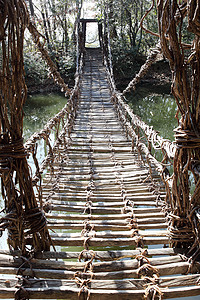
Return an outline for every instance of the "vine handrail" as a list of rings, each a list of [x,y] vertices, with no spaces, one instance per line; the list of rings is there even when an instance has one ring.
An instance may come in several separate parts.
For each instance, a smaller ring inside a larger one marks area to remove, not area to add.
[[[36,187],[39,180],[41,187],[41,181],[43,172],[49,166],[52,171],[53,169],[52,164],[54,160],[54,151],[56,147],[58,142],[63,136],[63,134],[70,137],[71,130],[76,113],[79,97],[79,89],[80,77],[82,72],[83,62],[83,52],[81,47],[80,28],[80,11],[77,18],[76,35],[76,64],[75,83],[73,89],[70,91],[63,88],[63,80],[57,81],[60,85],[63,91],[65,91],[65,95],[67,98],[67,104],[63,107],[61,111],[59,112],[52,118],[47,122],[43,129],[38,132],[34,133],[30,138],[28,138],[24,145],[27,155],[32,156],[36,169],[35,173],[32,178],[34,184]],[[46,144],[47,150],[47,154],[41,163],[38,162],[37,155],[37,144],[40,140],[44,140]],[[51,144],[51,136],[53,132],[55,135],[55,140],[52,146]],[[41,198],[39,195],[41,206],[42,206]],[[81,7],[78,9],[81,10]]]
[[[175,153],[176,147],[175,143],[171,141],[160,136],[157,131],[154,130],[152,126],[147,125],[141,118],[134,114],[133,110],[131,109],[129,105],[125,103],[127,101],[124,96],[124,92],[122,93],[119,92],[116,87],[113,75],[112,64],[112,60],[110,40],[109,29],[109,25],[108,14],[106,13],[107,18],[107,22],[104,23],[107,30],[108,31],[104,30],[104,34],[107,33],[107,37],[103,37],[104,48],[104,62],[106,66],[112,94],[113,99],[118,107],[119,106],[125,117],[124,123],[128,121],[131,125],[141,129],[143,131],[148,143],[151,143],[151,146],[156,150],[160,149],[166,153],[169,159],[173,159]],[[150,149],[150,144],[149,147]]]
[[[172,73],[172,94],[174,95],[178,108],[177,117],[180,112],[179,128],[176,128],[175,141],[171,142],[160,137],[156,131],[151,127],[145,124],[139,117],[135,116],[130,108],[124,102],[123,94],[137,83],[137,76],[132,81],[127,89],[122,94],[117,91],[112,73],[110,60],[111,46],[108,32],[103,38],[104,46],[104,59],[107,71],[114,103],[119,116],[123,123],[133,143],[135,138],[137,151],[141,152],[141,144],[148,164],[151,170],[151,162],[156,166],[166,187],[167,198],[164,204],[167,212],[170,247],[184,247],[191,260],[194,261],[200,253],[200,241],[199,205],[200,183],[198,167],[200,165],[199,142],[199,91],[199,72],[200,68],[199,59],[200,47],[199,20],[197,20],[196,7],[196,2],[192,1],[185,5],[174,0],[170,2],[159,1],[157,5],[157,11],[159,27],[160,47],[162,52],[168,60]],[[193,47],[182,43],[183,20],[187,16],[188,30],[194,34]],[[161,163],[153,156],[151,151],[152,147],[155,151],[159,149],[163,152],[163,159]],[[172,177],[165,166],[169,163],[173,158],[173,172]],[[105,24],[106,28],[105,33],[109,31],[109,17],[107,11],[105,15],[107,21]],[[143,133],[142,137],[136,135],[135,129],[139,135],[141,130]],[[191,178],[195,184],[193,184],[194,192],[191,188]],[[142,138],[146,138],[147,143],[141,143]],[[184,51],[190,48],[190,55]],[[184,14],[180,11],[184,8]]]

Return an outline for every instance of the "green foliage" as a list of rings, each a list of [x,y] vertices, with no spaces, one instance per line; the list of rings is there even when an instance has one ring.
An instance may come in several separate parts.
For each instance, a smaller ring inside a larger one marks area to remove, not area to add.
[[[42,84],[48,79],[49,75],[49,70],[47,65],[39,53],[35,50],[30,51],[30,48],[26,48],[26,50],[24,53],[24,66],[26,81],[28,86],[31,85],[35,85]],[[56,52],[52,52],[51,57],[52,61],[57,65],[58,70],[63,78],[72,78],[74,77],[75,69],[75,56],[73,52],[64,55],[60,55]]]
[[[75,71],[76,66],[75,65],[75,53],[71,52],[67,54],[69,55],[63,55],[58,57],[57,62],[58,69],[61,75],[66,76],[67,73],[69,75],[67,76],[73,75]]]
[[[122,48],[118,45],[115,44],[115,47],[113,47],[112,55],[113,59],[114,72],[116,77],[120,79],[120,77],[124,78],[132,78],[137,71],[139,71],[140,67],[144,61],[142,57],[138,55],[138,51],[137,47],[131,48],[130,49],[126,48]]]
[[[120,48],[126,52],[128,48],[132,52],[137,52],[142,54],[146,54],[149,48],[155,45],[158,39],[154,36],[146,33],[142,30],[140,26],[140,22],[143,16],[147,10],[151,7],[152,3],[150,0],[135,1],[129,0],[114,0],[116,1],[109,0],[107,7],[110,23],[110,32],[112,45],[112,49],[116,47],[116,40],[117,42],[117,47]],[[157,26],[157,12],[155,7],[145,19],[144,22],[144,26],[148,29],[154,32],[158,33]],[[100,8],[100,14],[102,17],[105,8],[101,1],[97,4]]]
[[[155,129],[159,131],[161,136],[168,139],[172,141],[174,140],[174,134],[173,130],[178,126],[177,119],[176,121],[175,116],[177,109],[177,105],[172,95],[162,94],[149,93],[149,86],[147,90],[142,87],[137,90],[137,93],[128,95],[127,99],[129,100],[129,104],[133,110],[135,114],[139,115],[143,121],[144,121]],[[155,86],[153,90],[156,90]]]
[[[75,20],[77,13],[78,0],[41,0],[37,1],[37,6],[35,6],[34,0],[28,0],[29,8],[33,7],[30,11],[32,19],[40,33],[42,34],[41,41],[43,41],[51,59],[56,65],[64,80],[73,77],[75,69],[74,39],[75,24]],[[48,77],[49,73],[48,67],[37,51],[30,35],[26,32],[26,38],[24,58],[24,65],[27,83],[31,85],[43,84]]]
[[[42,59],[39,53],[35,51],[26,51],[24,54],[24,64],[25,74],[27,81],[31,82],[34,84],[42,83],[48,76],[48,71],[46,63]]]
[[[139,71],[140,67],[144,62],[149,48],[154,47],[158,40],[155,36],[145,32],[140,26],[140,22],[143,16],[153,3],[149,0],[134,1],[130,0],[108,0],[106,5],[100,1],[98,4],[100,10],[99,17],[104,18],[104,12],[107,11],[109,16],[111,45],[115,77],[121,81],[121,79],[132,78]],[[144,27],[156,33],[158,32],[157,25],[157,11],[155,6],[154,8],[145,19],[143,23]]]

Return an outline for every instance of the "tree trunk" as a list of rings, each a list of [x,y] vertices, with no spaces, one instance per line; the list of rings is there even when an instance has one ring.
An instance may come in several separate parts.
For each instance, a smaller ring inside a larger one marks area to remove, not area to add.
[[[34,9],[32,0],[29,0],[29,5],[31,16],[34,17]]]
[[[65,5],[65,11],[63,19],[64,19],[64,27],[63,29],[64,33],[63,32],[64,40],[63,38],[64,45],[65,53],[67,53],[69,44],[68,28],[68,24],[66,16],[67,8],[67,2]]]
[[[43,1],[45,0],[40,0],[41,10],[41,12],[43,23],[44,28],[45,36],[47,43],[48,48],[51,52],[51,48],[50,41],[48,31],[46,18],[45,15],[44,3]]]
[[[172,88],[172,92],[176,100],[180,116],[179,125],[175,133],[175,140],[177,147],[176,153],[174,159],[174,170],[172,188],[172,194],[170,224],[169,229],[171,240],[171,246],[176,247],[182,247],[190,249],[190,254],[193,253],[193,257],[200,252],[200,244],[199,240],[200,230],[200,217],[199,213],[200,195],[200,138],[200,125],[199,121],[200,111],[200,88],[199,84],[200,80],[200,36],[199,15],[196,13],[197,1],[189,1],[185,6],[186,0],[180,4],[175,0],[164,3],[166,1],[160,0],[157,4],[160,41],[163,53],[169,61],[173,77]],[[194,33],[194,38],[190,45],[186,45],[182,43],[183,19],[187,15],[188,28]],[[191,188],[190,177],[193,177],[195,185],[194,193],[191,193]]]
[[[24,78],[23,50],[24,36],[24,32],[29,23],[29,16],[27,8],[23,0],[13,1],[2,0],[0,4],[0,27],[7,28],[2,39],[0,41],[2,50],[2,57],[3,63],[0,70],[0,105],[0,169],[2,193],[5,203],[5,207],[6,215],[0,221],[0,230],[8,229],[8,243],[10,248],[16,250],[21,250],[25,255],[26,249],[26,238],[32,236],[33,240],[33,250],[36,251],[50,250],[50,238],[46,224],[46,220],[42,211],[37,204],[33,189],[32,179],[29,172],[29,168],[25,151],[23,144],[23,118],[24,114],[23,109],[27,94],[27,90]]]
[[[53,41],[52,33],[51,24],[49,18],[48,10],[47,8],[47,4],[46,0],[44,0],[44,4],[45,16],[47,24],[48,33],[51,44],[51,48],[52,47]]]

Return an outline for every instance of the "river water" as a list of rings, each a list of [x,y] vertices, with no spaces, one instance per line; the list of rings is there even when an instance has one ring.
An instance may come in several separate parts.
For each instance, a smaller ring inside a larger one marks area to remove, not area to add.
[[[141,117],[141,119],[151,126],[157,131],[159,131],[161,136],[172,141],[174,140],[174,134],[173,130],[178,126],[178,122],[175,118],[175,114],[177,109],[177,106],[174,99],[170,93],[170,89],[168,88],[163,89],[159,87],[157,90],[154,87],[154,92],[150,91],[148,86],[144,88],[139,86],[135,93],[128,95],[127,99],[130,106],[133,109],[134,113]]]
[[[50,118],[52,117],[62,109],[66,103],[66,98],[61,94],[49,94],[45,95],[39,94],[40,95],[29,96],[26,102],[24,109],[25,114],[24,119],[24,140],[25,140],[29,137],[35,132],[41,130]]]
[[[136,90],[138,91],[127,97],[128,102],[135,114],[139,115],[146,123],[153,126],[155,130],[159,131],[161,136],[168,139],[173,140],[173,129],[178,126],[176,118],[174,117],[176,112],[177,107],[173,97],[170,94],[162,93],[161,94],[162,90],[158,89],[158,91],[153,93],[148,91],[150,89],[141,87]],[[50,94],[48,95],[35,95],[28,98],[24,109],[25,113],[24,122],[24,138],[25,140],[35,132],[40,130],[45,125],[49,118],[54,116],[56,113],[62,109],[66,102],[66,98],[62,95],[56,94]],[[169,92],[169,89],[165,90]]]
[[[173,130],[177,125],[177,121],[174,117],[177,109],[174,98],[169,94],[169,89],[162,91],[162,89],[157,91],[151,92],[149,88],[143,88],[138,88],[134,94],[128,96],[127,100],[129,104],[132,108],[134,112],[140,116],[146,123],[153,126],[155,130],[159,131],[161,135],[165,138],[172,140],[174,139],[173,134]],[[63,95],[59,94],[50,94],[48,95],[36,95],[28,97],[24,110],[25,111],[24,122],[24,138],[25,140],[33,134],[33,133],[42,129],[48,120],[61,110],[66,103],[66,99]],[[4,249],[6,248],[6,234],[3,234],[3,236],[0,240],[0,247]],[[185,299],[186,300],[200,300],[200,295],[195,297],[191,297],[177,298],[177,300]],[[3,207],[2,203],[0,207]]]

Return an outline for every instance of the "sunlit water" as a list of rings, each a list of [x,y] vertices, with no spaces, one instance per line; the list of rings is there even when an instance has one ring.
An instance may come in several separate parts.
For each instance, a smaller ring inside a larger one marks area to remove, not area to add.
[[[133,110],[135,114],[141,117],[141,119],[151,126],[157,131],[159,131],[160,135],[164,138],[169,139],[172,141],[174,140],[174,133],[173,131],[178,125],[177,119],[175,119],[176,109],[177,111],[177,106],[174,97],[170,93],[169,88],[165,91],[169,93],[161,93],[160,89],[156,90],[155,88],[154,92],[149,93],[148,89],[140,87],[135,91],[137,92],[127,95],[127,99],[130,106]]]
[[[34,133],[42,129],[49,119],[55,115],[57,113],[63,108],[67,101],[67,100],[64,96],[64,95],[53,94],[50,94],[46,95],[39,95],[29,96],[26,102],[24,109],[25,114],[24,119],[24,141]]]
[[[139,115],[142,119],[150,125],[154,126],[154,129],[158,130],[163,137],[173,140],[173,129],[177,126],[177,122],[174,116],[176,112],[176,105],[174,100],[172,96],[168,94],[161,94],[157,92],[151,93],[144,89],[139,88],[136,93],[132,95],[127,97],[129,104],[133,109],[135,113]],[[61,95],[49,94],[51,95],[39,95],[33,96],[28,98],[24,109],[25,113],[24,122],[24,138],[25,140],[33,134],[33,133],[42,129],[48,120],[61,110],[66,103],[66,98]],[[6,234],[3,234],[3,236],[0,240],[0,246],[3,250],[7,248],[6,243]],[[200,296],[195,297],[180,298],[176,298],[180,300],[182,299],[193,300],[200,300]],[[3,206],[1,203],[1,207]]]
[[[47,95],[36,95],[28,97],[24,109],[24,142],[34,133],[40,131],[51,117],[52,117],[62,109],[66,103],[66,99],[63,95],[53,94]],[[0,239],[0,249],[8,249],[6,240],[7,236],[5,231]],[[42,143],[40,143],[41,147],[37,150],[39,154],[39,161],[41,162],[44,157],[44,148]],[[0,200],[0,210],[4,209],[4,204]],[[34,169],[33,163],[30,159],[29,163],[32,169]],[[1,200],[1,196],[0,199]]]

